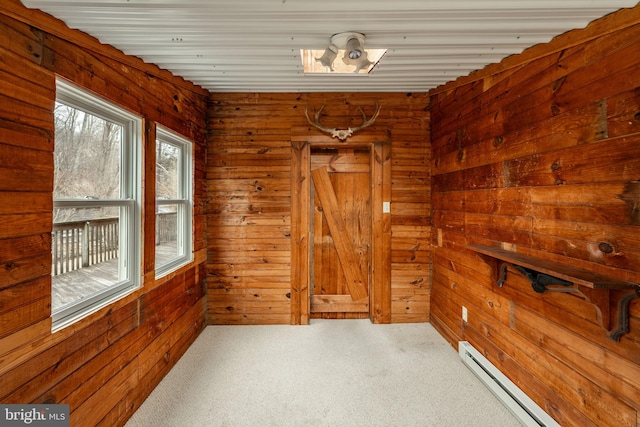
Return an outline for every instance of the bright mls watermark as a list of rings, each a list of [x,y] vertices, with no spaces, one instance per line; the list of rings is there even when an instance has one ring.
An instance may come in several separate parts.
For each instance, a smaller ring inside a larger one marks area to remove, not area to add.
[[[55,427],[69,427],[69,405],[65,404],[53,404],[49,405],[43,404],[0,404],[0,425],[9,427],[18,426]]]

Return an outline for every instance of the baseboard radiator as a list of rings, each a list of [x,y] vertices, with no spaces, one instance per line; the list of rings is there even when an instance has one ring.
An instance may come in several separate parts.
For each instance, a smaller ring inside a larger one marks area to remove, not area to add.
[[[489,389],[510,411],[524,426],[541,427],[539,426],[552,427],[560,427],[560,425],[532,400],[515,384],[508,378],[467,341],[459,341],[459,345],[458,349],[460,357],[465,364]]]

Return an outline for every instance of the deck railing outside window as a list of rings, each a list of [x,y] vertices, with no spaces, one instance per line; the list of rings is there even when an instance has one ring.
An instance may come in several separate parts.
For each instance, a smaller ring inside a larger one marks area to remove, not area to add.
[[[164,243],[173,242],[177,241],[177,212],[166,212],[164,213],[157,213],[156,218],[157,223],[156,226],[156,245],[160,245]]]
[[[117,258],[118,252],[118,244],[119,228],[118,218],[105,218],[85,221],[78,221],[57,223],[53,225],[52,240],[52,275],[55,276],[84,268]],[[159,213],[156,218],[158,222],[157,227],[156,244],[171,242],[176,240],[176,213]]]

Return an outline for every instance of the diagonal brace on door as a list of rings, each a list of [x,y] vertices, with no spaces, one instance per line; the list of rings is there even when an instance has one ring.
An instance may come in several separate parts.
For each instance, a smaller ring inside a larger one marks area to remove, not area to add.
[[[349,237],[344,220],[340,214],[338,202],[328,173],[326,168],[322,167],[312,171],[313,182],[325,216],[347,284],[350,293],[353,300],[359,300],[368,296],[366,283],[359,265],[357,253]]]

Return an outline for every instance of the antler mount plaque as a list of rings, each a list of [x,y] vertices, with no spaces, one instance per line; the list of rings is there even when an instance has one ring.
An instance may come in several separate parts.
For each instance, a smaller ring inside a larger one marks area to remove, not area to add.
[[[373,124],[378,116],[381,108],[379,104],[376,104],[376,110],[370,118],[367,118],[366,114],[361,107],[358,107],[362,115],[363,120],[360,126],[338,129],[340,128],[330,128],[325,126],[320,123],[320,114],[324,108],[324,104],[314,115],[313,121],[309,116],[307,108],[305,106],[305,115],[309,124],[310,124],[322,131],[328,133],[333,137],[338,139],[344,142],[347,138],[351,136],[356,132],[365,128]]]

